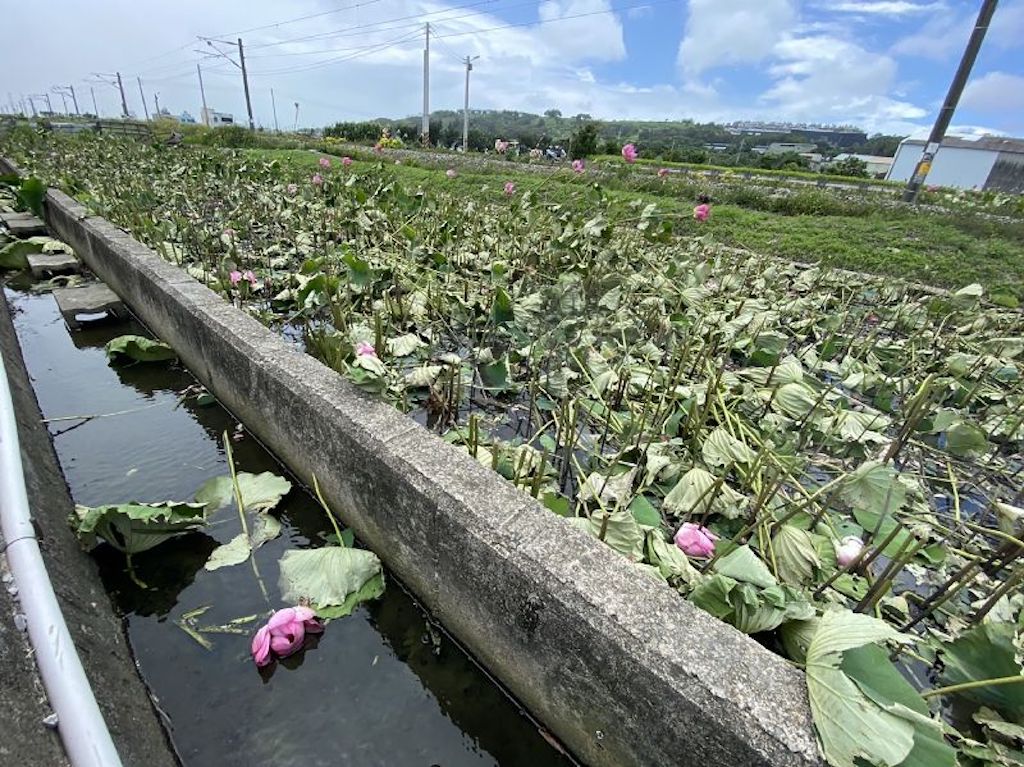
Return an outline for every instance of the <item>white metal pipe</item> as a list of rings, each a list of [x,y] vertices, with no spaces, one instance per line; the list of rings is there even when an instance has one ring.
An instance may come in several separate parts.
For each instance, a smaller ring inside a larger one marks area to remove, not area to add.
[[[72,767],[121,767],[121,762],[80,661],[62,614],[46,570],[31,521],[17,433],[17,426],[5,366],[0,355],[0,518],[8,563],[18,589],[22,609],[27,620],[29,636],[47,695],[58,720],[58,731]]]

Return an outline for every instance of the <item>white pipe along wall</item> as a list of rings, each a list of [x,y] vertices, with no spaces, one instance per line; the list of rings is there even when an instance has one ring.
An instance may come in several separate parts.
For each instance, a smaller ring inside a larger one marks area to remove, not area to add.
[[[21,606],[27,621],[29,637],[49,701],[58,719],[58,729],[64,748],[73,767],[121,767],[122,763],[94,696],[62,614],[46,570],[31,519],[24,479],[16,421],[4,362],[0,356],[0,519],[8,563],[18,589]]]

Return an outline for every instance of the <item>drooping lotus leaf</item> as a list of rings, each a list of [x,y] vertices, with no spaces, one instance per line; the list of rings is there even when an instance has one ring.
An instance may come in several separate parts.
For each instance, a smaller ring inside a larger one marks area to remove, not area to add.
[[[167,501],[162,503],[132,503],[96,507],[76,506],[76,532],[90,546],[98,536],[122,552],[132,554],[145,551],[176,535],[198,528],[205,524],[205,506],[201,503]]]
[[[137,335],[126,334],[115,338],[108,342],[105,348],[107,356],[113,363],[140,362],[152,362],[172,360],[178,357],[169,345],[160,341]]]
[[[1022,671],[1015,659],[1014,635],[1016,627],[1011,623],[990,621],[974,626],[952,642],[943,646],[941,655],[944,667],[942,678],[943,683],[949,685],[972,681],[1017,676]],[[963,696],[993,708],[1013,720],[1024,722],[1024,682],[994,686],[983,686],[962,691]]]
[[[807,651],[806,662],[806,676],[812,715],[824,756],[832,767],[858,767],[857,759],[873,765],[899,766],[914,749],[915,725],[908,719],[889,713],[868,697],[855,682],[840,668],[844,652],[865,645],[898,637],[897,632],[883,621],[846,610],[829,610],[822,616]]]
[[[273,509],[290,490],[292,486],[289,481],[270,472],[264,472],[256,475],[246,472],[241,472],[236,475],[244,509],[250,512],[265,512]],[[210,512],[226,506],[236,504],[231,476],[220,476],[208,480],[196,493],[195,500],[205,505]]]
[[[368,550],[330,546],[313,549],[287,551],[281,558],[279,587],[284,601],[296,604],[306,602],[323,618],[338,618],[348,614],[361,602],[379,597],[384,591],[383,568],[377,556]]]

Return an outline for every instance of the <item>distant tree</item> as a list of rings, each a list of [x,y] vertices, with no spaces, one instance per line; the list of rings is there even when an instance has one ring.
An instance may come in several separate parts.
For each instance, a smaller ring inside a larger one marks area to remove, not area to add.
[[[580,127],[570,135],[570,146],[572,159],[584,159],[589,157],[598,153],[599,142],[598,139],[598,128],[594,123],[588,122]]]
[[[561,111],[557,109],[549,109],[544,112],[544,116],[554,119],[561,119],[562,115]]]
[[[593,119],[591,115],[587,113],[577,113],[572,119],[577,122],[588,122]]]
[[[619,154],[621,149],[621,145],[619,141],[614,139],[609,139],[604,142],[602,149],[604,154],[615,155]]]
[[[868,176],[867,165],[864,161],[852,156],[833,163],[823,170],[827,172],[839,175],[864,178]]]

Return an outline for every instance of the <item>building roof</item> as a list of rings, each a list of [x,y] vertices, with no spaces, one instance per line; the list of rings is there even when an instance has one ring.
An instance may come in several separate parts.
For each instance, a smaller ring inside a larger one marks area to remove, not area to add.
[[[848,153],[842,153],[836,155],[834,159],[839,160],[850,158],[855,158],[869,164],[884,164],[891,165],[895,158],[888,156],[880,156],[864,154]]]
[[[1013,153],[1024,153],[1024,139],[990,136],[984,136],[975,139],[955,136],[946,136],[942,142],[942,146],[957,148],[964,148]],[[924,146],[927,142],[922,139],[908,139],[902,143]]]

